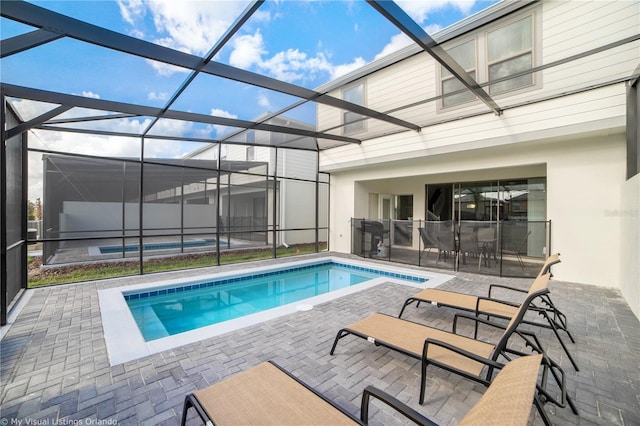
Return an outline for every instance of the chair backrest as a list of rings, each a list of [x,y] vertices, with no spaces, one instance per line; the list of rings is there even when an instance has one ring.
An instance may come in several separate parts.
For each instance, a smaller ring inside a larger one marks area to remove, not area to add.
[[[470,253],[479,252],[477,235],[476,231],[472,228],[467,226],[460,227],[459,240],[459,247],[461,252]]]
[[[468,413],[464,416],[458,425],[487,425],[491,424],[510,425],[526,425],[530,415],[542,358],[541,354],[521,357],[510,362],[504,367],[494,379],[482,397]]]
[[[438,247],[438,244],[436,238],[429,233],[427,229],[420,227],[418,229],[423,245],[423,247],[427,248],[428,247]]]
[[[549,293],[548,286],[548,282],[550,277],[549,273],[536,277],[536,278],[531,286],[526,298],[521,304],[516,314],[511,319],[505,330],[503,335],[497,344],[492,355],[492,359],[495,361],[503,350],[506,348],[508,340],[515,331],[522,321],[529,307],[533,300],[545,294]]]
[[[455,250],[455,238],[454,234],[452,230],[440,230],[437,235],[438,241],[438,248],[445,250]]]
[[[479,228],[477,231],[477,236],[478,240],[485,241],[495,239],[495,228]]]
[[[561,262],[560,257],[559,259],[560,254],[558,253],[554,253],[556,254],[551,255],[547,258],[540,271],[538,276],[546,274],[550,272],[550,268],[554,265]]]

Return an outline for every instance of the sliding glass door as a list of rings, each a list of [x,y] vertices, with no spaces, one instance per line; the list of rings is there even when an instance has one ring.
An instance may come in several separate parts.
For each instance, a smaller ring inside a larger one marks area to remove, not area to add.
[[[540,258],[548,254],[548,233],[546,219],[546,179],[542,177],[504,180],[431,184],[426,185],[425,218],[432,225],[427,225],[426,229],[442,229],[444,224],[454,234],[460,261],[463,265],[468,263],[469,258],[476,259],[477,268],[483,267],[496,268],[501,264],[504,254],[520,260],[522,256]]]

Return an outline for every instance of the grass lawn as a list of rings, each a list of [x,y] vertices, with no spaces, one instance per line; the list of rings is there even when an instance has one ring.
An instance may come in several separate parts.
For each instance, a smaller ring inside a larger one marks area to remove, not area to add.
[[[31,256],[28,260],[28,287],[32,288],[45,285],[70,283],[127,276],[140,274],[139,260],[130,260],[114,262],[86,263],[60,266],[42,267],[41,258]],[[178,270],[215,266],[219,265],[215,254],[207,253],[150,259],[143,261],[144,273],[164,272]],[[220,264],[233,264],[273,258],[272,249],[259,249],[242,251],[221,253]],[[284,257],[315,253],[315,244],[310,244],[286,247],[280,247],[276,248],[276,257]],[[320,247],[321,251],[326,249],[326,244],[321,242]]]

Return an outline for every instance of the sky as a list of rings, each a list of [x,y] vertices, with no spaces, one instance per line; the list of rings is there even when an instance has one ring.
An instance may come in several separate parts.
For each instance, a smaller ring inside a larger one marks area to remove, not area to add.
[[[313,89],[408,45],[410,40],[363,0],[300,1],[296,0],[267,0],[213,60],[308,88]],[[188,70],[149,61],[68,39],[63,39],[2,59],[0,71],[2,82],[77,95],[162,108],[188,75]],[[216,1],[137,0],[71,1],[44,0],[31,3],[105,28],[195,55],[204,56],[246,7],[248,2],[220,0]],[[297,98],[229,81],[201,73],[173,105],[172,109],[247,120],[252,120],[267,112],[277,111],[295,102]],[[497,0],[435,0],[407,1],[397,0],[398,4],[431,35],[464,18],[493,4]],[[50,149],[72,149],[89,154],[99,152],[112,156],[134,155],[139,148],[136,141],[114,141],[105,136],[84,136],[80,145],[78,135],[46,132],[32,137],[34,143]],[[164,120],[152,131],[170,135],[214,138],[230,130],[214,126]],[[107,130],[140,131],[146,128],[151,119],[142,117],[137,119],[113,120],[99,124]],[[147,152],[152,156],[179,156],[186,149],[193,149],[192,144],[159,143]],[[2,18],[0,30],[3,39],[34,30],[27,26]],[[312,103],[287,113],[292,118],[315,125],[315,111]],[[20,111],[27,115],[44,106],[24,103]],[[71,110],[67,116],[85,113]]]

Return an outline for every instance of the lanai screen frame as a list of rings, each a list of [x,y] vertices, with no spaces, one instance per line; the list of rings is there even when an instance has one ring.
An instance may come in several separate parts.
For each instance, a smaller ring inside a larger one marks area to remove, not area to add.
[[[327,95],[333,90],[367,76],[394,63],[382,62],[312,90],[212,61],[215,55],[260,7],[264,1],[253,1],[205,56],[200,57],[153,44],[59,14],[22,1],[3,1],[1,16],[38,28],[35,31],[2,41],[0,49],[2,58],[66,37],[132,55],[189,69],[190,74],[161,109],[69,95],[2,83],[0,94],[3,103],[2,124],[6,123],[7,98],[27,99],[58,104],[57,108],[2,132],[2,165],[6,166],[6,141],[31,129],[49,129],[59,115],[75,107],[86,108],[110,112],[110,116],[102,118],[153,116],[153,122],[140,134],[117,134],[112,132],[82,131],[86,133],[103,134],[145,138],[160,119],[186,120],[191,122],[237,127],[239,131],[220,140],[210,140],[154,135],[153,139],[162,138],[174,140],[215,143],[238,143],[236,136],[247,130],[260,130],[297,136],[302,140],[315,140],[314,146],[292,146],[289,140],[287,148],[312,150],[316,152],[345,144],[358,144],[365,140],[340,135],[333,131],[352,123],[346,123],[319,131],[302,130],[294,127],[269,124],[269,120],[306,103],[315,102],[359,114],[361,120],[382,120],[392,128],[386,135],[410,131],[419,132],[430,126],[467,117],[459,116],[451,119],[415,124],[391,116],[394,112],[415,106],[407,105],[388,111],[377,111]],[[298,97],[299,101],[268,116],[255,121],[240,120],[172,110],[171,105],[200,72]],[[460,91],[472,90],[487,107],[485,111],[470,115],[491,114],[500,115],[505,110],[599,88],[627,81],[635,81],[633,88],[637,88],[638,69],[632,75],[609,80],[589,87],[579,88],[548,97],[530,100],[523,104],[499,105],[483,90],[490,82],[478,84],[438,46],[444,42],[509,15],[536,2],[536,0],[509,2],[470,23],[457,29],[436,42],[391,2],[367,0],[371,5],[415,42],[417,47],[413,54],[427,52],[466,87]],[[610,49],[639,40],[640,34],[598,48],[536,67],[491,83],[558,66]],[[1,279],[4,287],[7,277],[7,209],[6,176],[3,176],[0,232],[2,253]],[[638,137],[636,132],[627,140],[632,152],[637,152]],[[5,286],[2,290],[3,297],[1,322],[5,323],[7,304]],[[23,239],[16,244],[27,245],[26,220],[23,220]],[[54,130],[74,132],[73,127],[65,128],[59,120]],[[419,104],[442,100],[440,95],[419,101]],[[396,60],[407,59],[408,54]],[[86,121],[97,117],[85,117]],[[637,167],[631,171],[637,173]]]

